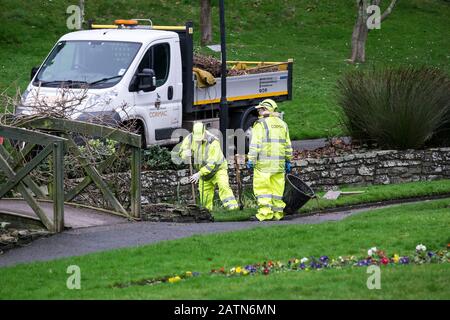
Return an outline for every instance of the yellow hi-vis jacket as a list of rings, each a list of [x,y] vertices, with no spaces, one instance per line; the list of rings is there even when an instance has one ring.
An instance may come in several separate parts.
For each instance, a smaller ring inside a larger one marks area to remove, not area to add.
[[[228,168],[227,162],[222,152],[220,143],[217,137],[206,130],[205,139],[200,143],[193,141],[192,133],[185,137],[180,148],[180,157],[183,159],[188,159],[192,154],[193,158],[193,164],[195,169],[200,172],[201,178],[206,181],[210,179],[221,169],[227,170]]]
[[[252,130],[252,136],[249,148],[248,160],[252,161],[255,165],[255,169],[265,172],[285,172],[285,161],[292,161],[293,153],[287,124],[277,116],[271,115],[270,116],[261,118],[254,123]]]

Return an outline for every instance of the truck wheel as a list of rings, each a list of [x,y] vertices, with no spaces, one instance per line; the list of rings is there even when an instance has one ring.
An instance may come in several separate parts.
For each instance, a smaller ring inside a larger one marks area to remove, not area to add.
[[[141,137],[141,147],[142,149],[146,149],[147,147],[145,133],[145,128],[143,123],[139,120],[131,120],[123,123],[123,127],[125,131],[129,130],[134,133],[139,134]]]
[[[20,154],[20,158],[22,158],[25,162],[29,162],[30,161],[41,152],[44,148],[44,146],[39,145],[35,145],[29,153],[28,153],[24,158],[22,153],[21,155],[21,151],[25,148],[26,142],[17,140],[10,139],[10,141],[12,148]]]
[[[137,130],[137,133],[140,134],[141,138],[141,147],[143,150],[147,148],[146,138],[145,131],[145,130],[143,126],[144,125],[140,125]]]
[[[248,152],[251,139],[251,130],[254,123],[258,120],[258,116],[255,114],[255,110],[256,109],[252,108],[246,111],[243,115],[241,121],[241,126],[240,126],[245,132],[246,137],[245,142],[245,149],[246,155]]]

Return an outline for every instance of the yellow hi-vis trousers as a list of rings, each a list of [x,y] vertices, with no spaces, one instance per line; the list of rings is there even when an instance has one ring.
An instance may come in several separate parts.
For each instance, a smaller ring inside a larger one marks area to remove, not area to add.
[[[219,189],[219,196],[222,202],[223,206],[229,210],[234,210],[238,209],[238,204],[230,187],[228,173],[226,169],[219,169],[215,175],[210,179],[206,180],[206,181],[200,178],[199,183],[199,187],[200,201],[201,205],[211,211],[213,208],[214,192],[216,184]]]
[[[283,209],[284,211],[285,204],[282,199],[285,185],[285,176],[284,172],[264,172],[256,169],[254,170],[253,185],[254,193],[257,199],[258,205],[258,212],[256,215],[259,221],[270,220],[281,220],[284,216]]]

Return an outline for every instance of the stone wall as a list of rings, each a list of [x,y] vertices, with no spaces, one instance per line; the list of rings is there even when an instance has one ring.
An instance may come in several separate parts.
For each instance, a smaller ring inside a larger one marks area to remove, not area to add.
[[[36,229],[34,228],[28,229],[18,225],[12,224],[8,222],[4,222],[0,221],[0,256],[6,251],[12,249],[16,247],[21,247],[26,245],[39,238],[48,236],[51,234],[47,231],[42,229]],[[10,227],[11,224],[15,227]]]
[[[385,184],[443,179],[450,179],[450,148],[443,148],[439,149],[398,151],[392,150],[375,151],[338,157],[315,159],[311,158],[293,161],[293,174],[299,175],[301,179],[307,183],[315,190],[332,188],[336,186],[361,186],[375,184]],[[190,199],[191,195],[190,185],[186,185],[189,174],[189,170],[180,170],[178,171],[168,171],[144,172],[142,176],[142,195],[150,202],[159,202]],[[241,176],[244,186],[252,186],[252,175],[245,167],[241,164]],[[236,185],[234,165],[229,165],[230,182],[235,190]]]
[[[142,206],[141,214],[142,220],[146,221],[161,222],[193,223],[208,222],[212,222],[214,220],[209,210],[205,209],[192,204],[184,205],[176,205],[164,203],[160,203],[158,204],[147,204]]]
[[[349,154],[344,156],[316,159],[309,158],[293,161],[293,173],[299,176],[315,190],[328,189],[338,186],[358,186],[376,184],[386,184],[419,181],[427,181],[441,179],[450,179],[450,148],[443,148],[439,149],[398,151],[392,150],[373,151],[364,153]],[[141,174],[143,203],[184,202],[192,197],[191,186],[188,182],[189,170],[146,171]],[[241,176],[244,186],[252,187],[252,174],[241,164]],[[235,168],[230,164],[229,174],[232,187],[236,190]],[[99,201],[102,197],[92,188],[89,192],[89,198]],[[127,179],[119,179],[126,185]],[[122,194],[122,198],[127,201],[127,197]]]
[[[375,151],[357,154],[350,154],[342,157],[338,157],[318,159],[307,159],[295,161],[293,172],[301,176],[303,180],[315,188],[327,189],[333,186],[347,185],[354,186],[377,184],[385,184],[420,181],[428,181],[432,180],[450,178],[450,148],[443,148],[439,149],[398,151],[390,150]]]

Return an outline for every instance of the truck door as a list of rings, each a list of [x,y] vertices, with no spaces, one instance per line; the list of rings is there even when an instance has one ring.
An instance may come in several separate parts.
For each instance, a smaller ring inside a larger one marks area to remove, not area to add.
[[[180,88],[177,80],[176,67],[178,60],[176,54],[176,43],[173,39],[156,43],[152,43],[144,55],[140,63],[136,72],[140,72],[145,68],[149,68],[154,70],[156,78],[156,89],[151,92],[147,92],[139,91],[134,93],[135,108],[138,114],[145,120],[147,128],[146,139],[148,143],[165,143],[167,139],[170,139],[173,129],[181,127],[182,113],[182,87]]]

